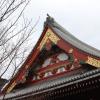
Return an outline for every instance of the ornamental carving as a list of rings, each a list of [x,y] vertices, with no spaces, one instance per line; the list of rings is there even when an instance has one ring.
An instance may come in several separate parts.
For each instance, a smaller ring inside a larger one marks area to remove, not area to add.
[[[6,92],[8,93],[13,89],[16,84],[15,80],[7,90]]]
[[[88,61],[87,59],[86,63],[96,67],[99,68],[100,66],[100,61],[91,57],[88,57]]]
[[[48,40],[52,41],[54,44],[58,44],[56,43],[61,39],[56,35],[54,33],[54,31],[53,33],[51,29],[48,29],[40,44],[39,46],[40,50],[41,50]]]

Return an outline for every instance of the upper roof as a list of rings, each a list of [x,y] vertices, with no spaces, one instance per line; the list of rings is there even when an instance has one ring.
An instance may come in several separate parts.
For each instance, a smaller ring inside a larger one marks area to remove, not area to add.
[[[53,31],[63,39],[75,47],[85,52],[97,57],[100,57],[100,50],[95,49],[95,48],[88,45],[84,43],[78,39],[66,30],[60,25],[51,17],[48,15],[47,19],[45,23],[45,26],[48,25],[53,29]]]

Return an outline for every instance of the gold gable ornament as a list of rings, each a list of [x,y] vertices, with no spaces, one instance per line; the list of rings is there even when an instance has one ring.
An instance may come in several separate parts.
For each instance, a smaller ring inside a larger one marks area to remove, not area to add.
[[[100,68],[100,60],[98,60],[88,56],[88,61],[87,59],[86,63],[98,68]]]
[[[53,31],[50,29],[48,29],[40,44],[39,46],[40,50],[42,49],[45,44],[48,40],[48,39],[54,43],[54,44],[58,44],[56,43],[61,39],[56,35],[55,35]]]
[[[7,90],[6,92],[8,93],[15,87],[16,83],[15,80]]]

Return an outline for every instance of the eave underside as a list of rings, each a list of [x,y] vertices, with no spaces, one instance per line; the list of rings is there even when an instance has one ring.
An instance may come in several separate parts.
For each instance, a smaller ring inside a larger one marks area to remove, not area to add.
[[[68,76],[65,75],[54,80],[51,80],[47,81],[49,80],[42,82],[41,82],[33,86],[31,86],[27,88],[21,90],[17,90],[12,92],[8,94],[6,94],[5,99],[9,100],[13,99],[16,100],[19,98],[21,100],[23,98],[25,98],[29,96],[33,96],[33,97],[38,95],[41,94],[41,95],[43,94],[47,94],[51,92],[52,91],[54,91],[58,89],[58,90],[65,87],[72,87],[68,90],[70,94],[70,92],[71,88],[73,90],[75,85],[76,85],[75,89],[81,88],[81,87],[85,88],[84,87],[86,88],[86,86],[91,85],[93,88],[93,86],[95,87],[98,82],[100,85],[100,69],[95,69],[97,70],[90,71],[83,74],[79,74],[74,76],[70,76],[69,78],[65,78]],[[0,100],[1,100],[2,97],[0,97]]]

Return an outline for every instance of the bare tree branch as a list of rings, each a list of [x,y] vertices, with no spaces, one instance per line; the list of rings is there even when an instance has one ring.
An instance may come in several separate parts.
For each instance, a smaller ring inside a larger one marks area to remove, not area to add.
[[[25,44],[25,42],[27,42],[29,37],[32,35],[33,31],[33,30],[36,26],[39,20],[38,18],[37,23],[36,21],[35,25],[31,26],[31,21],[26,20],[23,13],[30,1],[31,0],[0,0],[0,52],[1,50],[0,55],[0,68],[2,71],[0,73],[0,77],[2,77],[6,72],[9,68],[11,66],[13,66],[14,70],[11,77],[13,77],[13,76],[18,68],[20,67],[23,62],[25,58],[26,57],[24,57],[28,49],[22,49]],[[17,11],[17,15],[16,17],[16,13]],[[15,41],[16,39],[16,43]],[[22,10],[19,10],[20,9]]]

